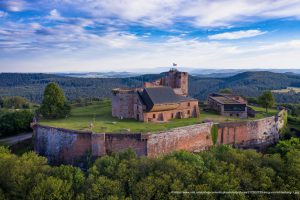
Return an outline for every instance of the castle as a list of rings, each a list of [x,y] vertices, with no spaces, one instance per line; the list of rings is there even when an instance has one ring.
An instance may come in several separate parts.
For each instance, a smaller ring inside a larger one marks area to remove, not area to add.
[[[47,157],[49,162],[55,164],[73,164],[82,166],[82,163],[86,163],[86,156],[89,155],[93,158],[104,156],[113,152],[121,152],[129,148],[133,149],[138,156],[143,156],[154,157],[170,153],[175,150],[185,150],[191,152],[198,152],[209,148],[215,145],[227,144],[240,148],[245,148],[264,149],[270,145],[275,144],[279,139],[280,131],[285,125],[286,111],[284,109],[274,116],[250,121],[228,122],[217,123],[209,122],[174,128],[169,130],[143,133],[139,132],[113,132],[115,133],[103,132],[99,133],[88,130],[84,131],[72,130],[62,128],[46,126],[36,123],[32,123],[34,143],[34,150],[39,154]],[[172,68],[163,78],[150,83],[145,83],[144,88],[124,89],[117,88],[113,90],[112,107],[112,115],[121,118],[130,118],[146,122],[150,121],[159,122],[167,121],[173,118],[182,118],[195,117],[199,116],[199,112],[198,101],[188,97],[188,74],[185,72],[179,72]],[[208,104],[210,108],[220,112],[220,114],[229,116],[244,117],[249,110],[245,107],[247,103],[243,98],[237,96],[226,94],[211,94],[208,100]],[[218,128],[217,135],[217,140],[212,139],[216,136],[213,130],[214,125]]]
[[[188,72],[180,72],[173,68],[167,72],[165,77],[159,79],[152,82],[145,82],[143,88],[124,89],[120,88],[116,88],[112,90],[113,95],[112,100],[112,116],[122,119],[135,119],[139,121],[150,122],[165,122],[174,119],[197,117],[200,115],[198,103],[198,100],[188,97]]]

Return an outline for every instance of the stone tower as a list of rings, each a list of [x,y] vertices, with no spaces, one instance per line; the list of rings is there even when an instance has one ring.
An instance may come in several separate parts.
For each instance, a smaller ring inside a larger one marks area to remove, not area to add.
[[[151,87],[164,86],[168,86],[172,88],[176,94],[184,96],[188,96],[188,73],[186,72],[181,72],[174,68],[171,68],[167,73],[166,71],[166,76],[152,82],[146,82],[144,83],[144,87]]]
[[[168,86],[172,87],[177,94],[185,96],[188,96],[188,73],[186,72],[180,72],[176,69],[175,68],[171,68],[167,74],[167,76],[162,79],[162,85]]]

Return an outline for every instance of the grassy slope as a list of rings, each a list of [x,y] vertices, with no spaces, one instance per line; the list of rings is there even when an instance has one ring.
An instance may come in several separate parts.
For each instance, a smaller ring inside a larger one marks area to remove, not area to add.
[[[265,112],[265,108],[260,107],[256,106],[249,106],[251,107],[256,111],[256,115],[255,118],[251,118],[254,119],[260,119],[262,118],[276,115],[279,111],[275,109],[268,109],[268,113]]]
[[[130,129],[131,132],[140,132],[159,131],[166,130],[177,127],[200,123],[207,118],[216,122],[237,121],[242,119],[225,117],[212,113],[205,112],[201,112],[200,116],[199,118],[179,119],[172,120],[171,122],[165,123],[148,123],[138,122],[134,120],[120,120],[111,116],[111,102],[107,100],[102,102],[96,102],[91,105],[83,107],[73,107],[71,114],[71,116],[65,119],[55,120],[47,120],[41,121],[41,124],[57,127],[60,127],[77,130],[90,130],[89,126],[93,122],[93,126],[92,130],[95,132],[118,132],[123,131],[123,133],[125,129]],[[259,116],[255,118],[257,118],[266,116],[259,112]],[[277,112],[276,110],[272,110],[269,115],[273,114]],[[262,108],[254,108],[259,110]]]

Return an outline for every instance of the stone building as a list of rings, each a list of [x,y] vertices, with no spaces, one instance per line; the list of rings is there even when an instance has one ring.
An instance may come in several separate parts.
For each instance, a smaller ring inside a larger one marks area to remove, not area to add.
[[[152,82],[146,82],[144,83],[144,87],[148,87],[163,86],[167,86],[173,88],[173,90],[176,94],[184,96],[188,96],[188,73],[186,72],[179,72],[177,69],[173,68],[172,67],[165,77],[162,77],[162,78]]]
[[[172,68],[166,75],[167,76],[153,82],[147,82],[144,84],[144,88],[124,89],[118,88],[112,90],[113,95],[112,100],[112,116],[122,119],[134,119],[146,122],[165,122],[175,118],[179,119],[183,118],[198,117],[200,113],[199,114],[198,100],[188,97],[188,74],[185,72],[179,72]]]
[[[208,96],[207,103],[209,108],[218,112],[222,115],[225,116],[236,117],[243,118],[247,118],[248,114],[247,113],[247,101],[243,98],[242,97],[231,94],[230,94],[213,93]]]

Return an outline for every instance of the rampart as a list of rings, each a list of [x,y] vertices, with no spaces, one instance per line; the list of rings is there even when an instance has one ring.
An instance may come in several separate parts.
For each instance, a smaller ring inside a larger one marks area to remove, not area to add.
[[[119,152],[130,148],[134,149],[138,156],[145,156],[154,157],[169,153],[175,150],[186,150],[191,152],[195,152],[207,149],[213,145],[211,135],[211,128],[214,123],[202,123],[183,127],[175,128],[167,131],[152,133],[97,133],[77,131],[59,128],[50,127],[37,124],[33,124],[34,136],[34,148],[36,152],[48,158],[50,163],[55,163],[74,164],[83,160],[89,155],[95,158],[114,152]],[[242,148],[249,148],[262,149],[277,142],[279,138],[279,131],[284,125],[284,111],[280,111],[276,116],[266,118],[252,121],[234,122],[217,124],[218,128],[218,139],[217,144],[227,144]]]

